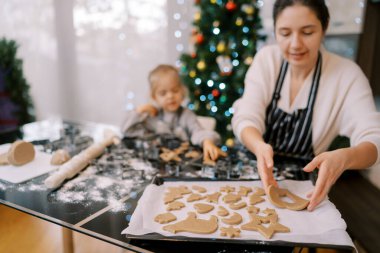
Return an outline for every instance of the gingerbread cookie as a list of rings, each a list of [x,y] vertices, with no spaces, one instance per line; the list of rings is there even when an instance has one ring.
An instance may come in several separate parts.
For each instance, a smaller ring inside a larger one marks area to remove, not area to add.
[[[206,188],[199,186],[196,185],[192,186],[192,189],[201,193],[203,193],[207,192]]]
[[[238,237],[240,237],[240,229],[236,228],[232,227],[234,226],[231,226],[227,227],[221,227],[220,230],[221,231],[220,235],[223,236],[227,236],[231,238]]]
[[[180,193],[178,194],[184,195],[192,193],[192,191],[186,186],[180,185],[182,186],[174,187],[168,187],[169,194],[170,193],[174,192],[176,193]]]
[[[192,159],[199,158],[201,156],[200,152],[193,150],[191,151],[190,151],[185,154],[185,158],[194,158]]]
[[[199,194],[193,193],[187,198],[187,202],[192,202],[204,199],[206,197]]]
[[[230,203],[234,203],[239,201],[241,200],[241,196],[236,194],[230,193],[229,193],[223,197],[223,201],[228,204]]]
[[[254,205],[258,203],[264,202],[265,200],[265,199],[257,195],[253,194],[252,193],[249,197],[249,201],[250,205]]]
[[[233,203],[229,204],[229,208],[233,210],[238,210],[243,208],[247,206],[246,202],[240,202],[238,203]]]
[[[238,195],[243,196],[247,196],[248,194],[248,193],[252,192],[252,188],[243,186],[240,186],[238,193]]]
[[[161,224],[165,224],[176,220],[177,219],[176,216],[175,216],[171,213],[165,213],[157,215],[154,219],[154,221],[159,223]]]
[[[250,206],[248,207],[247,208],[247,212],[249,213],[253,213],[257,214],[260,210],[260,208],[254,206]]]
[[[296,211],[305,209],[308,205],[309,201],[298,196],[290,192],[289,190],[285,189],[278,188],[270,184],[269,189],[269,199],[272,204],[280,208],[285,208]],[[292,200],[294,202],[288,202],[283,200],[282,197],[286,197]]]
[[[168,204],[166,209],[167,211],[178,210],[182,209],[182,208],[186,206],[181,202],[179,201],[175,201],[173,202],[172,202]]]
[[[218,228],[218,221],[217,217],[213,215],[212,214],[208,221],[203,219],[198,219],[195,213],[193,212],[189,212],[187,217],[186,219],[174,224],[164,226],[162,230],[168,231],[175,234],[175,233],[182,232],[187,232],[199,234],[210,234],[215,232]]]
[[[234,192],[235,191],[235,187],[232,187],[228,185],[226,186],[224,186],[220,188],[220,191],[223,192],[227,193]]]
[[[164,200],[164,204],[167,204],[173,202],[174,200],[182,198],[182,195],[180,193],[176,192],[172,191],[174,192],[171,192],[165,193]]]
[[[262,196],[266,194],[264,189],[263,189],[259,187],[253,187],[255,191],[254,190],[253,195]]]
[[[256,219],[252,219],[250,222],[243,225],[241,227],[242,230],[256,231],[263,235],[265,238],[270,239],[273,235],[274,233],[278,232],[282,232],[287,233],[285,232],[290,232],[289,228],[277,222],[273,223],[269,223],[267,227],[263,225],[261,221]]]
[[[229,213],[227,209],[222,206],[219,206],[219,209],[217,213],[218,215],[224,217],[229,215]]]
[[[228,218],[223,218],[222,221],[223,222],[226,224],[231,225],[237,225],[241,223],[242,221],[242,216],[239,214],[235,212],[234,212],[232,216]]]
[[[194,209],[200,214],[204,214],[209,212],[213,210],[214,208],[214,206],[209,204],[200,203],[196,203],[195,205],[194,203]]]
[[[218,203],[219,198],[221,195],[221,193],[219,192],[215,192],[215,193],[207,195],[206,196],[206,201],[212,203]]]

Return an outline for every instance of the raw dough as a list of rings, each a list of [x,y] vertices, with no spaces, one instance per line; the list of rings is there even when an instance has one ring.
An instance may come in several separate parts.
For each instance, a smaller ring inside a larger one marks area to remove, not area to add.
[[[176,220],[177,219],[176,216],[175,216],[171,213],[162,213],[164,214],[160,214],[155,217],[154,221],[159,223],[161,224],[165,224]]]
[[[167,192],[169,193],[165,193],[164,199],[164,203],[167,204],[173,202],[174,200],[182,198],[182,195],[180,193],[176,192]]]
[[[235,187],[232,187],[228,185],[226,186],[221,187],[220,191],[223,192],[227,193],[234,192],[235,191]]]
[[[249,213],[253,213],[257,214],[260,210],[260,208],[254,206],[250,206],[248,207],[247,208],[247,212]]]
[[[264,202],[265,200],[265,199],[257,195],[253,194],[252,193],[249,197],[249,201],[250,205],[254,205],[258,203]]]
[[[196,209],[199,214],[204,214],[209,212],[213,210],[214,208],[214,206],[209,204],[201,203],[198,203],[194,204],[195,211]]]
[[[222,206],[219,206],[219,209],[217,213],[218,215],[224,217],[229,215],[229,213],[227,209]]]
[[[285,208],[296,211],[305,209],[308,205],[309,201],[298,196],[290,192],[289,190],[285,189],[278,188],[270,184],[269,189],[269,199],[272,204],[280,208]],[[293,201],[294,202],[287,202],[280,198],[282,197],[287,197]]]
[[[199,186],[195,185],[191,187],[193,188],[191,189],[195,189],[193,190],[197,191],[201,193],[203,193],[207,192],[206,188]]]
[[[228,218],[223,218],[222,221],[223,222],[226,224],[231,225],[237,225],[241,223],[242,221],[242,216],[239,214],[235,212],[234,212],[232,216]]]
[[[30,162],[35,158],[35,150],[33,144],[24,141],[18,140],[13,143],[8,151],[7,156],[8,163],[15,166],[20,166]]]
[[[174,192],[178,193],[182,195],[184,195],[192,193],[192,191],[186,186],[180,185],[182,186],[174,187],[168,187],[168,191],[170,192]]]
[[[221,231],[220,235],[223,236],[227,236],[231,238],[236,237],[240,237],[240,229],[236,228],[232,227],[234,226],[231,226],[227,227],[221,227],[220,230]]]
[[[240,186],[240,188],[238,192],[238,195],[243,196],[247,196],[248,194],[248,193],[252,192],[252,188],[243,186]]]
[[[68,161],[71,158],[69,152],[63,149],[58,149],[60,150],[56,150],[53,154],[50,163],[53,165],[61,165]]]
[[[187,198],[187,202],[192,202],[204,199],[206,197],[199,194],[193,193]]]
[[[246,202],[240,202],[238,203],[231,203],[229,206],[230,209],[234,210],[238,210],[243,208],[247,206]]]
[[[206,201],[212,203],[218,203],[219,198],[221,195],[221,193],[219,192],[215,192],[215,193],[207,195],[206,196]]]
[[[253,187],[255,191],[253,194],[254,195],[261,196],[266,195],[265,190],[259,187]]]
[[[194,150],[190,151],[185,154],[185,158],[197,158],[201,156],[201,154],[197,151]]]
[[[215,232],[218,228],[218,220],[216,216],[212,215],[211,216],[209,220],[199,219],[197,219],[196,213],[192,212],[188,212],[188,216],[186,219],[174,224],[164,226],[163,229],[172,233],[185,232],[189,232],[199,234],[210,234]]]
[[[290,232],[289,228],[277,222],[277,214],[270,214],[266,217],[255,215],[251,215],[251,221],[241,226],[241,230],[257,231],[269,240],[272,237],[274,233],[279,232]],[[263,223],[266,223],[269,219],[269,226],[264,226]],[[275,223],[271,221],[276,220]],[[265,222],[262,221],[264,220]]]
[[[181,202],[179,201],[175,201],[173,202],[172,202],[168,204],[166,209],[167,211],[178,210],[182,209],[182,208],[186,206]]]
[[[239,201],[241,200],[241,196],[236,194],[230,193],[229,193],[223,197],[223,201],[228,204],[230,203],[234,203]]]

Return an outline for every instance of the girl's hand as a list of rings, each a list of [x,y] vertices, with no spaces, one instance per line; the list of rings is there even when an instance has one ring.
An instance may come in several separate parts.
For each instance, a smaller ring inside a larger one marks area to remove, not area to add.
[[[255,153],[257,160],[257,166],[260,177],[264,187],[264,190],[267,192],[269,185],[273,185],[277,187],[278,187],[277,181],[274,179],[273,174],[274,161],[273,160],[273,151],[272,146],[264,142],[260,142],[255,145]]]
[[[308,211],[313,211],[317,205],[321,203],[326,197],[331,187],[345,170],[346,154],[342,149],[322,153],[314,158],[310,163],[305,166],[303,170],[306,172],[311,172],[316,169],[319,169],[318,176],[315,186],[314,190],[310,193],[309,193],[307,197],[311,197],[310,202],[308,206]]]
[[[146,105],[139,106],[136,110],[139,114],[146,113],[148,113],[151,117],[155,117],[158,113],[158,109],[154,106],[151,104],[144,104]]]
[[[219,157],[220,156],[226,156],[226,153],[219,149],[211,140],[207,139],[203,141],[203,155],[205,160],[209,159],[213,161],[217,160]]]

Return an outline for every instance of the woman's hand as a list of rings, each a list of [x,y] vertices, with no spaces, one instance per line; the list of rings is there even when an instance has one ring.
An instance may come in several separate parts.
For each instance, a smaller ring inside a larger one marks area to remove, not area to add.
[[[264,142],[260,142],[255,144],[254,153],[256,155],[257,161],[257,166],[259,174],[265,190],[267,192],[269,185],[273,185],[277,187],[279,186],[273,176],[273,168],[274,164],[273,157],[273,151],[272,146]]]
[[[310,202],[307,209],[310,211],[313,211],[317,205],[321,203],[326,197],[330,189],[346,168],[347,154],[344,149],[339,149],[334,151],[326,152],[322,153],[314,158],[310,163],[305,166],[303,170],[306,172],[311,172],[316,169],[319,169],[318,176],[315,186],[314,190],[310,193],[308,195]]]
[[[144,104],[146,105],[139,106],[136,110],[139,114],[146,113],[148,113],[151,117],[155,117],[158,113],[158,109],[154,106],[151,104]]]
[[[226,153],[224,152],[215,145],[211,140],[207,139],[206,138],[203,142],[203,155],[205,160],[209,159],[213,161],[217,160],[219,157],[220,156],[226,156]]]

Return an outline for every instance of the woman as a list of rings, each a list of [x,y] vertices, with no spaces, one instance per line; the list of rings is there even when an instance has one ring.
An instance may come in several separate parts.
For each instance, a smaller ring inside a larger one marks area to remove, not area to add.
[[[277,153],[295,157],[309,158],[313,160],[302,169],[307,172],[319,169],[317,181],[313,192],[308,195],[311,199],[307,210],[312,211],[326,196],[330,188],[346,169],[364,169],[378,163],[380,159],[380,115],[376,110],[371,90],[368,81],[360,69],[355,63],[331,53],[321,47],[329,22],[329,12],[323,0],[277,0],[274,5],[273,14],[275,33],[277,44],[265,47],[258,52],[246,76],[244,95],[234,103],[235,112],[232,123],[235,134],[246,147],[257,156],[258,170],[265,189],[270,185],[278,186],[273,176],[273,154]],[[351,147],[327,152],[328,147],[338,134],[350,137]]]

